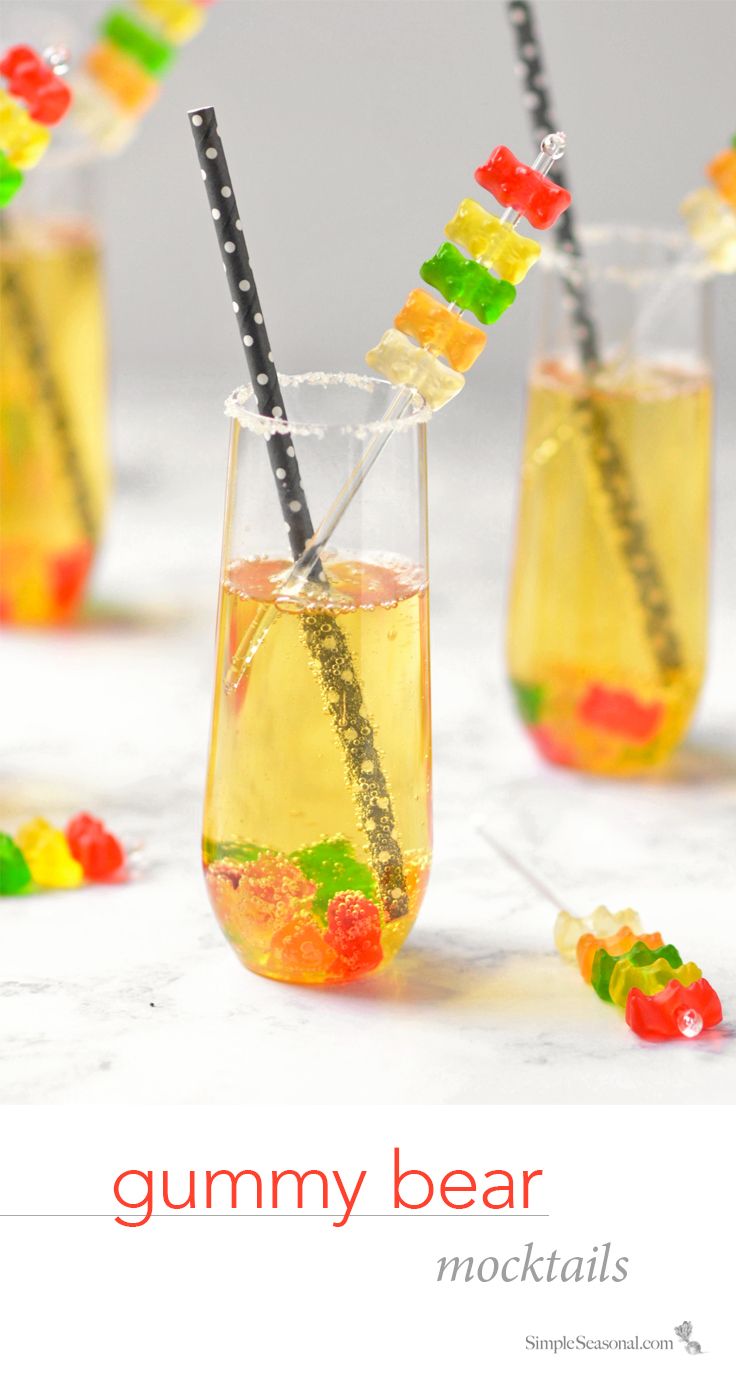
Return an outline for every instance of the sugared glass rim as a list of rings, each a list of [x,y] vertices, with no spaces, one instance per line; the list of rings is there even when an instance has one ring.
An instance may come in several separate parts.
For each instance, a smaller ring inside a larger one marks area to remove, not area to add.
[[[614,282],[634,288],[675,277],[695,281],[711,279],[717,272],[688,235],[683,230],[639,226],[632,224],[592,224],[583,226],[579,232],[579,239],[585,249],[594,250],[600,247],[621,245],[628,247],[654,248],[670,254],[657,264],[602,264],[585,261],[583,265],[563,246],[545,245],[539,264],[544,272],[562,272],[574,282],[594,280]]]
[[[238,422],[240,426],[263,437],[270,437],[275,434],[322,438],[329,434],[352,436],[361,439],[383,434],[407,431],[425,423],[432,417],[432,410],[414,388],[398,387],[382,378],[350,373],[310,372],[294,375],[277,373],[279,384],[283,387],[307,385],[326,387],[341,385],[371,394],[380,386],[388,386],[398,395],[402,390],[411,392],[407,408],[398,418],[388,418],[339,424],[316,422],[307,423],[264,415],[249,407],[255,396],[253,385],[244,385],[236,389],[225,401],[225,415]]]

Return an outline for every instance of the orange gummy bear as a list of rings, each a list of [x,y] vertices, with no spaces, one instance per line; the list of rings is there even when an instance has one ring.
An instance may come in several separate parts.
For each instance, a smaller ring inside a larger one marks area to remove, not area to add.
[[[577,960],[581,975],[587,983],[591,983],[593,960],[598,949],[605,949],[609,955],[617,957],[626,954],[637,941],[644,943],[652,950],[661,949],[664,943],[660,932],[637,935],[627,926],[619,929],[614,935],[606,937],[598,937],[590,933],[583,934],[576,945]]]
[[[718,153],[707,167],[708,175],[723,198],[736,208],[736,149],[731,148]]]
[[[210,864],[207,869],[207,882],[216,912],[230,930],[238,934],[245,943],[257,949],[268,949],[274,933],[300,910],[309,911],[317,888],[290,860],[275,854],[263,854],[255,860],[243,863],[225,858]]]
[[[402,308],[394,319],[396,328],[411,336],[422,346],[437,354],[443,354],[454,369],[462,372],[472,366],[486,345],[486,337],[482,330],[463,321],[446,306],[421,289],[415,289],[410,292]]]
[[[109,42],[100,42],[88,53],[85,65],[86,69],[125,112],[139,114],[146,110],[155,99],[159,84],[146,73],[139,64]]]

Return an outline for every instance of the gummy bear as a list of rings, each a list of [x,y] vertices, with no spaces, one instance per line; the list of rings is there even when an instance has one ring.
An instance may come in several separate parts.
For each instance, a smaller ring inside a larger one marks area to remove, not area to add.
[[[73,615],[79,605],[94,555],[93,547],[87,542],[82,542],[77,546],[52,557],[50,561],[50,582],[58,618],[63,619]]]
[[[132,116],[124,113],[112,96],[97,82],[81,70],[74,75],[74,103],[72,109],[72,118],[82,131],[103,150],[110,153],[120,150],[131,138],[136,128],[136,123]]]
[[[31,873],[27,862],[21,850],[9,835],[0,832],[0,895],[16,895],[24,891],[31,881]]]
[[[206,875],[216,912],[230,929],[239,933],[247,943],[258,949],[268,949],[273,933],[300,909],[309,910],[316,890],[316,884],[308,880],[296,865],[280,855],[267,853],[257,859],[244,863],[228,859],[215,861],[207,866]]]
[[[0,73],[7,78],[9,91],[24,101],[32,118],[48,126],[54,125],[62,119],[69,107],[71,100],[71,92],[68,86],[32,48],[26,45],[14,45],[4,55],[0,63]]]
[[[600,684],[592,684],[587,690],[578,705],[577,712],[583,722],[634,742],[644,743],[650,740],[658,730],[665,712],[665,705],[660,701],[644,704],[628,691],[612,689]]]
[[[561,956],[571,962],[575,960],[578,941],[583,935],[591,934],[605,938],[612,936],[623,927],[628,927],[636,936],[641,931],[640,915],[630,907],[612,914],[606,906],[598,906],[589,916],[576,918],[564,910],[560,911],[556,920],[554,930],[554,943]]]
[[[394,320],[395,327],[415,338],[421,346],[446,357],[451,367],[458,371],[464,371],[472,366],[486,345],[485,333],[464,321],[420,288],[410,292],[404,305]]]
[[[119,873],[125,862],[125,854],[119,842],[106,828],[102,822],[86,814],[79,814],[70,821],[66,829],[66,837],[73,857],[81,864],[85,877],[91,881],[104,881]]]
[[[544,701],[544,687],[540,684],[526,684],[512,679],[511,683],[517,706],[522,719],[528,724],[537,724],[539,720]]]
[[[335,837],[304,848],[291,856],[304,876],[317,886],[311,910],[325,918],[329,901],[339,892],[350,891],[359,893],[373,902],[377,899],[375,880],[369,868],[357,859],[347,839],[340,837]]]
[[[658,994],[669,982],[676,978],[685,988],[702,977],[702,970],[693,962],[684,963],[675,968],[665,959],[657,959],[650,964],[639,966],[626,959],[621,959],[616,965],[611,976],[609,987],[611,1001],[619,1006],[623,1007],[632,988],[636,988],[646,995]]]
[[[347,974],[354,975],[364,973],[376,968],[383,959],[380,925],[380,914],[377,906],[357,892],[346,891],[336,895],[329,904],[327,911],[327,929],[324,940],[334,948]]]
[[[167,39],[178,44],[188,41],[198,32],[204,22],[203,7],[187,0],[136,0],[136,7],[143,13],[154,20]]]
[[[101,28],[102,35],[121,51],[137,62],[147,73],[154,77],[161,76],[166,70],[174,57],[175,51],[171,44],[148,29],[131,15],[121,9],[107,13]]]
[[[493,150],[487,162],[476,170],[475,179],[503,205],[523,214],[535,229],[544,230],[550,228],[570,205],[572,197],[567,190],[536,170],[518,160],[509,148],[501,145]]]
[[[713,188],[701,188],[688,195],[681,205],[680,210],[692,239],[703,249],[710,263],[720,272],[727,273],[736,271],[736,214]]]
[[[17,835],[17,842],[27,861],[34,883],[45,888],[74,888],[80,885],[83,879],[82,867],[71,854],[65,835],[40,817],[24,825]]]
[[[471,311],[483,324],[495,323],[516,298],[516,291],[509,282],[494,278],[484,266],[475,261],[466,259],[450,242],[444,242],[435,255],[421,265],[420,274],[423,280],[439,290],[448,302],[455,304],[464,311]]]
[[[725,201],[736,208],[736,149],[730,148],[719,153],[709,164],[706,171],[717,189]]]
[[[9,160],[4,152],[0,149],[0,208],[8,205],[22,186],[24,181],[23,174]]]
[[[649,997],[636,987],[631,990],[626,1001],[626,1022],[639,1037],[653,1041],[682,1037],[693,1040],[701,1031],[718,1025],[722,1020],[722,1007],[718,995],[706,979],[700,978],[688,987],[673,978],[661,992]]]
[[[463,247],[476,260],[488,268],[496,270],[503,280],[513,285],[520,283],[541,254],[541,246],[532,239],[523,237],[518,231],[491,214],[473,199],[464,199],[459,205],[453,218],[445,228],[446,235]]]
[[[528,733],[540,753],[546,760],[554,765],[565,766],[575,766],[576,757],[574,749],[562,741],[553,729],[541,723],[527,725]]]
[[[610,985],[611,977],[617,965],[623,961],[628,961],[637,966],[645,966],[653,963],[658,959],[665,959],[674,970],[684,962],[674,945],[667,945],[653,951],[638,939],[624,956],[616,956],[603,949],[599,949],[594,956],[590,981],[595,991],[603,1001],[611,1002]]]
[[[109,93],[122,110],[129,114],[139,115],[151,105],[157,95],[158,85],[137,63],[111,43],[103,41],[97,44],[87,55],[85,62],[86,71]]]
[[[418,391],[432,410],[438,410],[458,394],[465,384],[464,377],[443,364],[426,349],[415,346],[406,335],[395,329],[389,329],[384,334],[380,342],[365,355],[366,363],[395,384],[410,387]]]
[[[50,131],[43,125],[33,120],[19,103],[5,91],[0,91],[0,145],[10,163],[19,169],[25,170],[32,167],[40,160],[50,141]]]
[[[593,960],[597,951],[602,948],[609,954],[617,957],[625,955],[638,940],[653,950],[658,950],[665,944],[659,932],[637,935],[627,925],[623,925],[615,934],[601,938],[589,933],[580,937],[576,949],[577,962],[582,976],[587,983],[591,982]]]
[[[323,980],[333,971],[337,961],[336,953],[307,910],[297,912],[273,934],[266,969],[284,979],[293,978],[295,982],[315,982]]]

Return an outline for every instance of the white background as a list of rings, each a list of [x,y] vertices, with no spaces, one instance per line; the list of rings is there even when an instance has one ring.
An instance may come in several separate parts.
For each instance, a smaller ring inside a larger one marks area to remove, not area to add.
[[[228,1108],[4,1110],[0,1119],[0,1206],[3,1212],[113,1212],[113,1178],[127,1167],[170,1169],[184,1195],[190,1169],[336,1167],[347,1176],[368,1169],[358,1209],[375,1214],[392,1210],[392,1149],[398,1143],[406,1166],[422,1166],[438,1177],[451,1169],[545,1169],[533,1185],[535,1210],[550,1218],[353,1218],[344,1230],[321,1218],[205,1218],[187,1213],[128,1230],[109,1219],[3,1219],[0,1277],[4,1380],[13,1389],[70,1383],[81,1389],[255,1385],[340,1387],[532,1384],[726,1385],[733,1362],[731,1199],[733,1117],[731,1109],[529,1107],[525,1108]],[[436,1283],[437,1259],[444,1255],[513,1257],[532,1239],[539,1254],[586,1255],[610,1239],[616,1255],[628,1255],[630,1274],[622,1284]],[[524,1350],[524,1337],[578,1336],[593,1338],[673,1338],[673,1351],[542,1352]],[[688,1356],[672,1329],[688,1319],[704,1354]]]

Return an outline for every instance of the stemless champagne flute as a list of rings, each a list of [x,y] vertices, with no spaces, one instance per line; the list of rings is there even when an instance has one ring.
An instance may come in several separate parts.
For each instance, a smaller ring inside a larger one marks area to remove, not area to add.
[[[666,762],[688,726],[703,678],[706,651],[711,382],[708,358],[708,285],[699,266],[682,261],[681,237],[625,228],[592,230],[585,239],[590,294],[601,341],[601,362],[591,374],[582,375],[565,296],[570,269],[552,255],[542,265],[544,289],[541,341],[531,372],[508,632],[508,668],[520,716],[543,758],[556,763],[603,774],[633,774]],[[672,293],[661,288],[675,273]]]
[[[431,855],[431,767],[426,512],[426,410],[418,396],[387,430],[386,414],[396,389],[373,378],[315,373],[300,377],[280,377],[289,424],[260,415],[250,389],[235,393],[230,447],[211,740],[204,820],[203,856],[206,881],[215,913],[229,941],[248,968],[279,980],[314,984],[346,981],[377,969],[397,952],[415,921],[426,886]],[[266,436],[281,428],[293,438],[313,516],[325,515],[375,438],[386,435],[379,460],[349,504],[321,557],[320,577],[295,581],[267,456]]]
[[[94,220],[97,168],[93,162],[54,165],[52,153],[28,181],[0,222],[0,308],[2,315],[0,361],[0,619],[8,623],[50,625],[72,621],[82,603],[101,529],[108,498],[106,343],[99,241]]]

